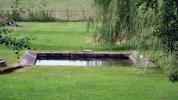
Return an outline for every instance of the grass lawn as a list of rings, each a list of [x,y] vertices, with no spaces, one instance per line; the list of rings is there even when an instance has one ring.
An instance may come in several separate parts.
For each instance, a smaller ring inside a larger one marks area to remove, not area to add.
[[[177,100],[178,96],[178,83],[174,83],[174,84],[169,81],[167,76],[157,69],[147,69],[145,73],[140,76],[137,75],[137,69],[132,67],[133,68],[123,67],[28,67],[30,68],[20,69],[13,73],[5,75],[0,76],[0,100],[64,100]],[[56,51],[80,51],[86,49],[97,51],[107,51],[111,50],[110,47],[97,46],[93,45],[92,38],[92,34],[86,34],[86,23],[18,23],[24,26],[23,28],[18,28],[14,29],[14,33],[18,33],[22,36],[37,37],[36,41],[32,41],[32,47],[37,49],[35,51],[47,51],[51,52]],[[4,47],[0,47],[0,57],[6,60],[9,64],[13,64],[18,61],[13,51],[8,50]],[[112,49],[114,50],[121,51],[125,50],[125,46],[118,46]]]
[[[164,74],[162,74],[157,71],[149,69],[146,73],[140,76],[137,76],[137,72],[135,68],[113,67],[55,67],[32,67],[23,69],[11,74],[0,76],[0,87],[1,85],[0,92],[1,90],[0,97],[1,100],[177,100],[178,96],[178,83],[172,84],[174,83],[169,82]]]
[[[85,42],[86,39],[92,35],[87,34],[86,31],[86,23],[18,23],[23,26],[25,27],[21,28],[18,28],[14,29],[14,33],[16,33],[20,34],[20,36],[36,37],[38,38],[34,41],[32,41],[32,48],[37,50],[38,51],[63,51],[68,50],[66,51],[74,50],[72,51],[82,50],[89,47]],[[17,61],[17,57],[13,52],[13,51],[8,50],[5,48],[1,47],[0,52],[0,57],[4,59],[9,63],[12,64],[16,62]]]
[[[14,29],[14,33],[16,33],[20,34],[21,37],[25,36],[32,37],[36,37],[38,38],[34,41],[32,41],[32,50],[39,51],[48,51],[52,52],[57,51],[80,51],[88,49],[96,51],[101,51],[105,50],[106,51],[111,50],[111,48],[109,47],[99,46],[95,46],[92,40],[92,36],[91,32],[90,34],[86,32],[86,24],[88,23],[80,22],[74,23],[76,22],[70,23],[39,23],[33,22],[35,23],[28,22],[24,22],[22,23],[17,23],[23,26],[23,28],[16,28]],[[1,47],[0,48],[0,58],[5,59],[8,63],[9,64],[13,64],[17,62],[17,56],[13,53],[15,52],[5,49],[7,48]],[[123,46],[119,46],[114,48],[112,50],[122,51],[126,48]],[[22,54],[24,52],[23,50]]]

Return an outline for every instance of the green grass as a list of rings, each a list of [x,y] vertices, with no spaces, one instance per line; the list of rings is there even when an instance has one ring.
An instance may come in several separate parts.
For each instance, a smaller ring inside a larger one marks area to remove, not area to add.
[[[33,51],[47,51],[51,52],[60,51],[80,51],[88,49],[90,50],[97,51],[110,51],[111,49],[110,47],[104,46],[95,46],[94,42],[92,40],[92,30],[90,34],[86,32],[86,24],[88,24],[84,22],[62,23],[40,23],[25,22],[21,23],[17,23],[23,26],[22,28],[17,28],[13,29],[14,31],[14,33],[16,33],[20,34],[21,37],[27,36],[28,37],[37,37],[36,40],[31,42],[31,46]],[[18,61],[16,56],[13,51],[7,50],[6,48],[0,47],[0,58],[5,59],[10,65],[15,63]],[[112,50],[123,51],[125,47],[124,46],[120,46],[118,47],[112,48]],[[23,50],[22,55],[24,52]]]
[[[125,67],[28,67],[30,68],[20,69],[13,73],[5,75],[0,76],[0,100],[64,100],[176,100],[178,97],[178,83],[174,83],[174,84],[169,81],[167,76],[163,74],[159,69],[147,69],[145,73],[141,74],[141,76],[137,76],[137,69],[132,67],[131,68]],[[59,51],[81,51],[85,49],[88,49],[96,51],[107,51],[114,50],[120,52],[124,50],[127,52],[127,47],[122,45],[116,47],[112,49],[106,46],[96,46],[92,41],[92,34],[86,34],[86,23],[18,23],[24,27],[14,29],[14,33],[19,33],[21,37],[25,36],[32,37],[37,37],[36,41],[32,41],[32,47],[37,49],[34,51],[46,51],[50,52]],[[10,64],[14,64],[18,62],[14,53],[6,48],[0,46],[0,57],[6,60]],[[143,72],[140,69],[139,72]],[[20,52],[23,53],[24,51]]]
[[[91,9],[92,0],[21,0],[22,2],[22,7],[34,9],[38,9],[37,10],[41,8],[39,8],[42,4],[46,4],[46,7],[43,7],[43,9],[54,10],[64,10],[69,9],[74,10],[87,9]],[[10,9],[10,8],[14,2],[16,0],[0,0],[1,4],[0,2],[0,7],[4,9]]]
[[[55,67],[33,67],[29,68],[23,69],[11,74],[0,76],[0,87],[1,85],[0,92],[1,90],[0,97],[1,100],[42,100],[177,100],[178,96],[178,84],[176,83],[174,84],[169,81],[166,76],[158,71],[153,70],[149,69],[146,73],[140,76],[137,76],[137,72],[135,68],[113,67]]]
[[[24,32],[24,36],[33,36],[37,37],[36,41],[33,42],[32,45],[34,47],[38,50],[58,51],[60,50],[64,51],[65,50],[81,50],[85,47],[85,39],[90,35],[86,33],[86,23],[22,23],[21,25],[25,26],[25,28],[20,29],[15,32],[17,32],[23,34]],[[82,44],[83,42],[84,44]]]
[[[90,35],[86,33],[86,23],[20,23],[18,24],[25,26],[22,28],[18,28],[14,29],[14,33],[16,33],[20,34],[21,37],[25,36],[30,37],[37,37],[36,40],[31,42],[32,43],[31,47],[36,49],[36,51],[73,51],[77,51],[85,49],[85,47],[88,48],[88,45],[85,44],[85,41],[87,37],[90,37]],[[4,59],[9,63],[12,64],[16,62],[17,61],[16,57],[17,58],[13,52],[13,51],[8,50],[5,48],[1,47],[0,52],[0,57]],[[32,50],[34,50],[33,48]]]

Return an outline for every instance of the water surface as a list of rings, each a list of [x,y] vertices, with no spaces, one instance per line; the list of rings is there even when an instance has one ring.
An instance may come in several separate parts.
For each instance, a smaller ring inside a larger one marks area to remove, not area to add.
[[[36,65],[39,66],[130,66],[132,65],[131,61],[127,60],[87,60],[89,61],[83,60],[37,60]]]

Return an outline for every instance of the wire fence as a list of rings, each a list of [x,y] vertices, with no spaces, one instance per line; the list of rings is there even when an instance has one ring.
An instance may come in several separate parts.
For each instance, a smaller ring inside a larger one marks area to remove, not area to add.
[[[32,22],[34,21],[45,22],[62,21],[86,21],[92,19],[94,19],[96,16],[96,10],[90,9],[74,10],[67,9],[65,10],[36,10],[22,11],[19,16],[17,16],[18,21],[28,21]],[[9,10],[2,10],[1,8],[0,13],[0,18],[1,16],[5,16],[7,17],[13,14],[13,12]]]

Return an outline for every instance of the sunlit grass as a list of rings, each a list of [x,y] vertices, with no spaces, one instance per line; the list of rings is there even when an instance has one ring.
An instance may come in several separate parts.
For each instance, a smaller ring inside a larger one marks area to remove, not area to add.
[[[93,32],[91,29],[90,33],[87,33],[86,23],[85,22],[61,23],[36,23],[28,22],[24,23],[17,23],[23,26],[22,28],[13,28],[14,32],[20,34],[19,36],[22,37],[26,36],[29,37],[36,37],[36,40],[32,40],[31,42],[31,46],[33,51],[46,51],[50,52],[69,51],[81,51],[85,50],[102,51],[112,51],[110,50],[118,51],[122,51],[126,52],[127,50],[124,44],[122,47],[122,45],[111,48],[110,46],[106,46],[96,45],[94,41],[93,40]],[[8,63],[9,64],[13,64],[18,62],[17,56],[16,56],[12,50],[9,50],[6,48],[1,47],[0,52],[0,58],[5,59]],[[23,54],[24,52],[25,51],[20,52]]]
[[[110,99],[119,100],[117,99],[124,100],[156,100],[154,99],[176,100],[178,91],[178,84],[176,83],[174,84],[169,81],[167,76],[163,74],[159,69],[147,69],[145,73],[145,71],[139,70],[140,76],[138,76],[137,68],[131,67],[132,68],[124,67],[32,67],[28,68],[22,69],[10,74],[6,75],[0,76],[0,100],[31,100],[29,99],[42,100],[47,99],[54,100],[52,99],[59,100],[81,100],[106,100]],[[81,51],[85,49],[89,49],[95,51],[109,51],[113,50],[119,52],[128,52],[127,46],[121,45],[111,48],[108,46],[102,46],[96,45],[92,40],[92,31],[90,34],[86,32],[86,23],[18,23],[24,27],[15,29],[14,33],[19,33],[20,36],[37,37],[36,41],[32,41],[32,47],[37,49],[33,51],[46,51],[50,52],[59,51]],[[8,64],[14,64],[18,62],[17,58],[13,51],[11,51],[6,48],[1,47],[0,52],[0,56],[8,62]],[[23,54],[24,51],[20,52]]]
[[[38,100],[79,100],[109,100],[107,99],[116,100],[172,100],[176,100],[178,97],[177,92],[178,94],[178,84],[176,83],[174,84],[169,81],[164,74],[157,70],[148,69],[146,73],[145,73],[140,76],[137,75],[137,68],[117,67],[29,67],[31,68],[21,69],[14,73],[2,76],[0,76],[0,87],[1,85],[0,92],[1,90],[0,97],[1,100],[29,100],[33,99]]]

